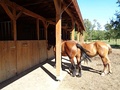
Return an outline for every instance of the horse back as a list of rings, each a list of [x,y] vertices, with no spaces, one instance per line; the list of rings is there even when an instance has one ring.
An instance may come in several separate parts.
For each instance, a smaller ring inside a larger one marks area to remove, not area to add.
[[[110,45],[104,42],[98,41],[96,41],[95,44],[98,51],[98,53],[102,54],[106,54],[106,55],[111,53],[112,51],[112,49]]]
[[[78,48],[76,46],[76,42],[71,40],[67,41],[62,42],[62,48],[61,46],[62,50],[61,51],[63,56],[66,56],[73,57],[77,54],[78,50],[77,51]]]
[[[87,43],[83,43],[80,45],[84,46],[82,47],[89,51],[87,54],[92,57],[97,55],[104,56],[112,52],[112,49],[110,45],[106,43],[99,41],[94,41],[96,42]]]
[[[87,54],[91,57],[95,56],[96,54],[97,56],[97,51],[96,47],[95,42],[92,42],[88,43],[81,43],[82,47],[88,51]]]

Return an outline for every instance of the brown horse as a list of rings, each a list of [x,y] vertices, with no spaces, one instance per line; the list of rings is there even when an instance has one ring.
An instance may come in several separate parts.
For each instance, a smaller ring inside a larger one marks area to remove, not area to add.
[[[79,71],[78,70],[78,75],[76,76],[79,76],[80,78],[81,74],[81,61],[83,60],[89,60],[90,62],[90,60],[86,53],[87,51],[80,46],[80,44],[78,44],[78,42],[70,40],[66,41],[62,41],[61,44],[61,55],[64,56],[68,56],[70,60],[72,66],[71,67],[72,74],[73,78],[76,74],[76,72],[77,68],[76,70],[77,67]],[[76,57],[77,62],[77,66],[76,66],[74,61],[74,57]],[[54,53],[56,51],[55,47],[54,49]],[[81,60],[81,58],[83,55],[83,59]]]
[[[97,55],[99,55],[100,56],[104,66],[103,72],[104,73],[100,74],[104,76],[105,74],[112,73],[110,60],[108,56],[108,53],[109,55],[112,51],[112,49],[110,45],[100,41],[94,41],[96,42],[87,43],[89,44],[85,43],[80,43],[81,46],[88,51],[90,52],[87,52],[87,55],[91,57],[93,57]]]

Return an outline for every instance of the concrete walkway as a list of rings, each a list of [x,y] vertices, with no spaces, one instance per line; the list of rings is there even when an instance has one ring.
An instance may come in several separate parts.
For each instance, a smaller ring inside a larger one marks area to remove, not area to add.
[[[55,59],[51,60],[48,60],[35,67],[31,70],[29,70],[21,74],[20,75],[9,80],[8,80],[0,85],[0,89],[3,90],[56,90],[59,85],[62,82],[60,81],[56,81],[56,69],[54,68],[55,60]],[[63,63],[62,64],[63,68],[62,66],[63,69],[61,75],[61,79],[64,79],[65,75],[66,76],[68,69],[68,65],[69,67],[70,63],[67,57],[64,57],[62,60]]]

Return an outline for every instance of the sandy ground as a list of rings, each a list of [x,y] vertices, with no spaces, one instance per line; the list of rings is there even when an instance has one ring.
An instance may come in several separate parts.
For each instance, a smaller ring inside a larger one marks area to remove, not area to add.
[[[101,60],[100,57],[96,56],[97,57],[92,58],[92,62],[88,62],[88,64],[84,63],[82,63],[83,68],[82,73],[82,77],[72,77],[68,72],[68,66],[70,65],[70,61],[69,63],[68,58],[64,58],[62,59],[63,63],[62,68],[62,81],[56,81],[55,78],[55,68],[53,67],[54,65],[54,60],[51,60],[44,63],[29,71],[30,72],[25,72],[17,77],[11,79],[1,84],[0,85],[0,89],[3,90],[120,90],[120,49],[113,49],[113,50],[112,54],[109,55],[110,61],[111,59],[112,69],[113,73],[109,75],[103,76],[100,75],[100,74],[103,69],[103,65]]]
[[[120,49],[113,49],[113,50],[112,54],[109,55],[110,61],[111,59],[112,69],[113,73],[109,75],[103,76],[100,75],[100,74],[103,69],[103,65],[101,60],[100,57],[96,56],[97,57],[92,58],[92,62],[90,63],[89,61],[88,65],[83,63],[82,66],[83,64],[82,76],[81,78],[75,77],[71,77],[71,76],[67,74],[65,78],[64,78],[62,82],[57,89],[58,90],[120,90]]]

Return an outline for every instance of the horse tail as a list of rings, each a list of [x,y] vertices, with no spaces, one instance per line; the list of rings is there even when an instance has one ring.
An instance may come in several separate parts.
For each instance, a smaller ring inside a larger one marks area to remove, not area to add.
[[[109,49],[108,54],[112,53],[112,48],[108,43],[107,45]]]
[[[88,51],[81,46],[81,45],[77,43],[76,45],[78,49],[79,48],[81,51],[83,59],[80,61],[84,61],[83,60],[88,62],[89,60],[91,63],[91,60],[89,56],[88,56],[86,52],[90,52]]]

